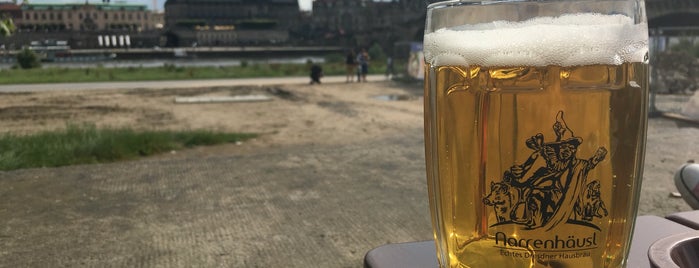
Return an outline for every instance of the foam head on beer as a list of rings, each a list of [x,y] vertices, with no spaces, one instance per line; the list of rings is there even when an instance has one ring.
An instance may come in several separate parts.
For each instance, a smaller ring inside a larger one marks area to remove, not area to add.
[[[644,62],[648,51],[646,23],[634,23],[633,19],[623,15],[609,15],[580,13],[564,15],[557,17],[541,17],[521,22],[498,21],[487,23],[440,29],[425,35],[424,40],[425,61],[432,66],[454,65],[503,66],[572,66],[596,64],[619,65],[625,62]]]

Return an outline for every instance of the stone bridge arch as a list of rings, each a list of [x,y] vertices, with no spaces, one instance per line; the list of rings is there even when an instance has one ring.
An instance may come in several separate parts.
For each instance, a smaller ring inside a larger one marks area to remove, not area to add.
[[[684,28],[688,30],[694,28],[693,32],[699,32],[699,0],[646,0],[646,6],[649,28],[653,29],[664,28]]]
[[[651,115],[659,114],[660,110],[656,107],[655,100],[658,93],[685,93],[698,89],[699,79],[690,74],[696,72],[696,59],[686,52],[674,53],[671,48],[671,39],[682,38],[690,38],[694,43],[699,33],[699,0],[645,0],[650,37],[650,41],[651,89],[650,109]]]

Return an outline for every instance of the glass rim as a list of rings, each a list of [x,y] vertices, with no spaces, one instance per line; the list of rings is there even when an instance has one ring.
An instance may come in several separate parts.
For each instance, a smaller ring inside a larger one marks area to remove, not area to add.
[[[495,4],[506,3],[529,2],[548,2],[552,0],[494,0],[445,0],[447,1],[442,1],[429,4],[426,9],[433,9],[450,7],[454,6],[471,5],[482,5]],[[553,0],[554,1],[564,1],[562,0]]]
[[[429,10],[461,6],[472,5],[492,5],[512,3],[536,2],[540,3],[545,2],[594,2],[599,0],[575,0],[571,1],[567,0],[447,0],[428,4],[427,9]],[[608,1],[616,1],[614,0],[605,0]]]

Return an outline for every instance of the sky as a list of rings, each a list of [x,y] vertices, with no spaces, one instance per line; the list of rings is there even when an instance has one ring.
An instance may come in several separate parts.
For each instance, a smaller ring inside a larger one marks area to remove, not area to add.
[[[298,0],[301,10],[311,10],[312,4],[312,0]]]

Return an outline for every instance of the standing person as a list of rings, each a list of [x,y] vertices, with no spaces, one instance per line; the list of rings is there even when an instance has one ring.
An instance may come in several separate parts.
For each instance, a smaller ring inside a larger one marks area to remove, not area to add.
[[[357,82],[361,82],[361,68],[362,54],[360,51],[356,56],[356,61],[355,59],[356,65],[355,63],[356,68],[355,69],[357,78]]]
[[[369,60],[370,60],[369,55],[366,49],[362,49],[362,51],[357,57],[357,61],[359,65],[358,71],[361,76],[361,82],[366,82],[366,75],[368,74],[368,70]]]
[[[390,55],[387,59],[386,66],[386,71],[385,75],[387,80],[390,79],[390,78],[393,73],[393,59]]]
[[[346,56],[346,81],[347,83],[355,81],[354,80],[354,74],[357,67],[357,64],[355,60],[355,55],[354,50],[349,50]]]

